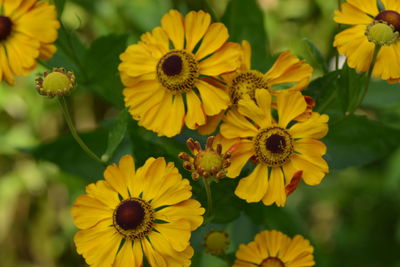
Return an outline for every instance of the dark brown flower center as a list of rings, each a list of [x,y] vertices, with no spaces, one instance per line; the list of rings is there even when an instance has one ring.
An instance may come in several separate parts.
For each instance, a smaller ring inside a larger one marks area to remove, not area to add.
[[[267,138],[266,143],[266,148],[273,153],[281,153],[283,152],[286,145],[285,137],[282,136],[278,134],[272,134],[271,136]]]
[[[119,205],[115,212],[115,220],[119,227],[120,227],[125,230],[131,230],[135,229],[143,222],[145,215],[145,211],[140,202],[138,202],[133,200],[129,200],[124,202]]]
[[[260,265],[260,267],[285,267],[285,265],[279,258],[275,257],[269,257],[263,261]]]
[[[254,70],[241,73],[234,77],[230,86],[228,90],[231,99],[231,103],[237,104],[239,100],[243,98],[244,95],[249,95],[253,100],[255,97],[255,89],[268,89],[268,85],[266,81],[263,76],[263,74]]]
[[[285,163],[289,161],[293,151],[292,137],[285,129],[278,127],[271,127],[269,128],[261,129],[254,139],[254,145],[255,153],[257,160],[272,167],[276,167],[284,165]]]
[[[381,12],[375,17],[375,20],[385,21],[386,22],[394,27],[395,31],[400,32],[400,15],[398,12],[390,10],[386,10]]]
[[[9,35],[10,35],[12,28],[12,24],[13,24],[10,18],[5,16],[0,16],[0,41],[6,40]]]
[[[180,74],[182,70],[182,60],[180,56],[176,55],[171,55],[170,57],[166,58],[162,65],[162,68],[165,74],[169,76],[172,76]]]

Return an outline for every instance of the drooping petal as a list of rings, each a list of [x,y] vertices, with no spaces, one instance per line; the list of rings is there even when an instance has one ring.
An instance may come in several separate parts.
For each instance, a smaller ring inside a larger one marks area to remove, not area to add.
[[[375,65],[373,71],[373,75],[380,78],[385,80],[396,79],[400,78],[400,42],[399,41],[389,46],[382,46],[378,53]]]
[[[247,71],[251,69],[251,53],[252,53],[250,44],[248,41],[244,40],[242,42],[242,65],[241,70],[243,71]]]
[[[111,266],[113,263],[120,243],[123,237],[112,227],[108,227],[100,224],[88,229],[78,231],[74,237],[74,241],[76,245],[78,253],[84,256],[87,263],[91,266],[99,267],[106,266]]]
[[[200,99],[198,97],[195,92],[191,91],[187,93],[186,92],[187,113],[186,112],[185,122],[186,126],[190,129],[197,129],[200,125],[204,125],[206,121],[206,117],[204,113]]]
[[[175,49],[183,49],[184,41],[184,28],[182,15],[176,10],[170,10],[167,14],[162,17],[161,23],[162,27],[167,34],[169,38],[170,38],[174,45]]]
[[[336,10],[335,13],[334,21],[341,24],[346,24],[353,25],[362,24],[366,25],[371,23],[372,21],[373,23],[373,18],[372,18],[358,8],[348,3],[343,3],[341,4],[341,8],[340,10]]]
[[[223,110],[227,109],[230,100],[228,95],[225,90],[222,89],[202,80],[198,80],[196,83],[196,87],[197,87],[200,93],[203,105],[204,111],[207,115],[211,116],[217,114]]]
[[[255,154],[253,141],[247,140],[241,140],[239,143],[234,145],[233,150],[232,148],[231,164],[227,169],[227,176],[233,178],[237,177],[240,173],[245,164],[247,163],[250,158],[251,157]]]
[[[238,112],[242,115],[250,119],[256,123],[260,128],[265,128],[270,125],[271,125],[271,115],[270,110],[262,110],[258,105],[257,107],[256,103],[246,95],[241,99],[239,100],[238,105]],[[268,91],[266,90],[258,90],[261,91]]]
[[[95,225],[104,220],[107,220],[111,225],[112,223],[113,209],[104,205],[103,203],[92,197],[86,194],[83,194],[78,197],[75,202],[71,210],[72,215],[75,225],[80,229],[84,229],[89,228]]]
[[[143,254],[142,250],[140,246],[140,242],[136,241],[126,240],[122,247],[119,251],[114,262],[113,267],[141,267],[143,262]]]
[[[263,197],[267,191],[268,185],[268,167],[262,164],[258,164],[251,174],[241,179],[235,191],[235,195],[245,200],[250,203],[251,202],[259,202]]]
[[[224,122],[221,126],[220,129],[220,133],[226,138],[231,139],[239,137],[245,138],[248,137],[252,137],[256,136],[258,132],[257,128],[236,110],[230,110],[226,116],[225,115]]]
[[[286,201],[286,194],[284,184],[284,178],[282,170],[278,167],[272,167],[271,169],[271,173],[269,179],[269,184],[268,189],[265,195],[262,200],[265,205],[270,205],[274,203],[275,202],[280,207],[285,205]]]
[[[335,36],[335,39],[333,44],[338,50],[340,54],[344,54],[347,58],[347,62],[350,67],[355,69],[360,72],[364,72],[368,70],[371,63],[375,46],[371,41],[370,43],[365,35],[366,25],[357,25],[350,28],[344,30]]]

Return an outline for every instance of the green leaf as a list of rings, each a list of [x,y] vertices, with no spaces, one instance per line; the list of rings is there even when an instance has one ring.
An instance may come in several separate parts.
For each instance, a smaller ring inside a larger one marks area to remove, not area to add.
[[[303,38],[303,41],[305,45],[306,51],[308,53],[308,57],[312,66],[315,68],[320,68],[324,73],[328,73],[328,67],[323,55],[317,47],[312,41],[307,38]]]
[[[369,120],[365,117],[357,116],[353,115],[331,128],[328,134],[323,140],[328,148],[326,158],[331,169],[341,169],[352,166],[360,166],[371,163],[386,156],[400,145],[400,129],[393,128],[376,121]]]
[[[369,107],[378,108],[387,108],[391,107],[398,106],[400,102],[400,83],[390,84],[383,80],[377,80],[375,81],[371,80],[369,88],[367,94],[362,104]]]
[[[65,4],[66,0],[54,0],[54,4],[55,4],[57,10],[57,14],[59,18],[60,18],[64,9]]]
[[[128,118],[129,118],[128,111],[125,109],[121,111],[108,135],[108,139],[107,148],[105,152],[102,156],[101,159],[106,162],[108,162],[113,155],[116,150],[121,143],[125,136],[127,130]]]
[[[231,41],[241,43],[243,39],[250,42],[252,49],[252,68],[257,69],[263,72],[272,64],[272,60],[270,56],[267,52],[269,49],[267,35],[264,26],[264,21],[263,14],[258,5],[256,0],[231,0],[228,5],[224,14],[221,20],[227,27],[229,31]]]
[[[334,97],[337,92],[337,84],[336,82],[339,76],[339,71],[333,71],[335,72],[330,72],[321,77],[318,78],[310,83],[309,87],[304,91],[304,94],[313,97],[316,103],[316,107],[315,110],[319,112],[319,111],[324,110],[331,104],[331,102],[335,100]]]
[[[123,86],[120,80],[118,69],[118,66],[120,62],[119,55],[126,49],[127,39],[127,35],[120,35],[112,34],[104,37],[101,37],[93,42],[85,57],[84,66],[88,81],[88,88],[93,90],[106,100],[117,106],[123,106],[123,101],[122,92]]]
[[[340,76],[338,80],[338,92],[339,96],[338,99],[341,103],[343,111],[344,113],[354,110],[357,106],[359,99],[364,87],[365,76],[361,73],[357,73],[353,68],[348,67],[346,63],[340,73]]]
[[[34,157],[38,159],[45,160],[55,163],[61,170],[77,176],[85,178],[89,181],[94,181],[103,177],[104,166],[95,161],[82,151],[82,150],[70,134],[66,136],[63,136],[51,142],[40,145],[32,150],[31,152]],[[99,155],[104,151],[107,140],[107,131],[103,130],[98,130],[88,133],[80,134],[80,137],[95,154]]]

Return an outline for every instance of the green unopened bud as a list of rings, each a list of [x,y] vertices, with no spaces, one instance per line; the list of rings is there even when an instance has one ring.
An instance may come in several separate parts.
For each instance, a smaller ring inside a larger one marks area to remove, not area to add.
[[[229,246],[230,241],[227,233],[223,231],[211,231],[205,236],[203,244],[206,253],[214,255],[220,255],[225,254],[225,253]]]
[[[75,81],[75,76],[71,71],[67,71],[63,68],[55,68],[50,72],[45,72],[43,77],[36,77],[36,88],[38,92],[42,95],[51,96],[51,97],[56,96],[62,96],[67,94],[71,92],[75,87],[76,79]]]
[[[366,35],[369,41],[381,46],[385,45],[389,45],[396,41],[399,37],[399,33],[395,30],[393,26],[383,21],[375,21],[375,22],[367,26]]]

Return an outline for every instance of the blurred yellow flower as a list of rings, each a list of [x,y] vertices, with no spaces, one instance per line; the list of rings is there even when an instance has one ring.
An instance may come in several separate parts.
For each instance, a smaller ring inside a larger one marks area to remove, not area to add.
[[[301,235],[297,235],[293,238],[289,238],[286,234],[273,230],[271,231],[262,231],[255,236],[255,239],[246,245],[242,244],[236,253],[236,260],[233,267],[252,267],[256,266],[265,267],[309,267],[315,265],[313,254],[313,249],[308,240],[304,239]]]
[[[137,267],[142,266],[144,255],[151,266],[190,266],[193,250],[189,243],[191,232],[202,224],[204,210],[198,201],[190,199],[191,195],[191,187],[187,179],[183,179],[173,163],[166,163],[164,158],[149,158],[141,168],[135,170],[133,158],[128,155],[121,158],[119,165],[108,166],[104,173],[105,180],[87,186],[85,194],[78,197],[72,209],[74,223],[80,230],[74,238],[78,253],[82,255],[90,266],[128,266]]]
[[[184,122],[189,129],[196,129],[201,125],[205,124],[206,116],[216,115],[227,108],[229,103],[229,98],[226,91],[214,85],[214,77],[233,71],[238,67],[240,50],[239,45],[226,42],[229,36],[226,27],[221,23],[211,23],[210,15],[202,11],[191,11],[184,18],[177,10],[171,10],[161,19],[161,27],[157,27],[150,33],[143,34],[139,43],[129,46],[120,57],[122,61],[119,67],[122,82],[126,87],[123,92],[126,105],[134,119],[138,120],[141,126],[165,136],[171,137],[180,133]]]
[[[344,54],[347,58],[348,65],[360,72],[364,72],[368,70],[372,62],[375,47],[379,44],[380,48],[378,53],[372,75],[390,81],[395,81],[400,78],[400,43],[399,39],[400,23],[400,2],[397,0],[381,0],[384,10],[378,10],[378,0],[347,0],[347,2],[342,4],[340,10],[336,10],[334,20],[338,23],[352,26],[344,30],[335,36],[334,45],[338,50],[340,54]]]
[[[279,206],[285,206],[287,194],[291,192],[295,186],[292,182],[292,178],[302,171],[302,179],[309,185],[318,185],[328,171],[328,165],[322,157],[326,152],[326,146],[319,140],[327,134],[328,128],[328,116],[312,112],[308,118],[295,122],[296,118],[307,110],[307,104],[300,91],[288,91],[277,94],[276,99],[276,106],[272,107],[272,96],[267,90],[257,89],[255,93],[255,102],[248,96],[238,102],[238,108],[228,112],[220,128],[220,133],[224,140],[220,141],[225,148],[231,146],[231,164],[227,169],[227,176],[233,178],[237,177],[246,163],[251,159],[255,161],[257,165],[250,175],[241,179],[235,191],[237,196],[249,202],[257,202],[262,201],[266,206],[275,203]],[[279,120],[275,120],[273,114],[276,109]]]
[[[19,75],[28,75],[37,65],[36,59],[39,58],[45,60],[50,59],[56,50],[56,48],[52,43],[58,38],[57,30],[60,25],[58,21],[55,6],[42,1],[30,0],[5,0],[0,2],[0,81],[4,80],[11,84],[15,84],[14,76]]]

